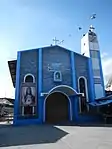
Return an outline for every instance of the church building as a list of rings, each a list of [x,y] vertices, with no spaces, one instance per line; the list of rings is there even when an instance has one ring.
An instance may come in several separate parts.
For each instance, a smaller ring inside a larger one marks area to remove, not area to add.
[[[28,50],[22,51],[18,51],[17,56],[17,60],[8,61],[11,76],[13,84],[15,88],[14,118],[14,125],[29,124],[56,123],[60,123],[73,122],[80,123],[98,121],[98,116],[94,114],[94,106],[98,104],[97,101],[105,96],[105,92],[103,75],[98,41],[97,36],[94,30],[94,27],[91,26],[88,32],[82,37],[81,42],[81,54],[75,52],[74,53],[75,49],[71,50],[61,47],[57,45]]]

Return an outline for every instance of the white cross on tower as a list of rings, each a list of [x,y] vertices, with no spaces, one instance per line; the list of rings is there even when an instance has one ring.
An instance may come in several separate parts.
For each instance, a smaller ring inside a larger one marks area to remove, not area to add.
[[[60,41],[56,39],[56,36],[53,40],[55,45],[58,45],[56,44]]]

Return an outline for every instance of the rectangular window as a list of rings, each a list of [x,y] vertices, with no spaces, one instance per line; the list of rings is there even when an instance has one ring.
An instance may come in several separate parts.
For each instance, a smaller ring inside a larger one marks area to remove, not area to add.
[[[96,50],[100,49],[99,48],[99,46],[97,42],[95,43],[94,44],[94,49]],[[98,52],[99,51],[97,51],[97,52]]]
[[[99,63],[99,59],[95,58],[92,58],[92,62],[93,70],[95,69],[99,70],[97,69],[100,69]]]
[[[94,58],[98,58],[98,54],[100,54],[98,52],[100,51],[91,50],[90,53],[91,53],[91,57]]]
[[[99,69],[95,69],[94,68],[93,73],[94,78],[95,76],[98,77],[100,76],[100,70]]]
[[[101,79],[99,78],[94,78],[94,83],[97,84],[101,84]]]

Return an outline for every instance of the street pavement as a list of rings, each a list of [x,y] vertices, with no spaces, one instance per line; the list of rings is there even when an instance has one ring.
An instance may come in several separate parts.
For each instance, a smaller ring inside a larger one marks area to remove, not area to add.
[[[112,149],[112,127],[104,126],[90,126],[61,126],[43,125],[21,126],[1,125],[0,128],[0,148],[3,149]]]

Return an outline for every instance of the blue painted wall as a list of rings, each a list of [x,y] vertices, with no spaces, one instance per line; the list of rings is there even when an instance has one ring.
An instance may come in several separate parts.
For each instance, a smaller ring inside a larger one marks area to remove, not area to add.
[[[76,77],[76,86],[78,91],[78,79],[80,76],[84,76],[86,78],[87,82],[88,94],[89,102],[94,101],[95,97],[94,84],[93,76],[92,63],[91,59],[89,58],[76,53],[74,55],[75,59],[74,57],[75,61],[75,65]]]
[[[93,81],[91,78],[92,73],[90,67],[91,66],[90,59],[74,52],[72,52],[61,47],[57,46],[50,47],[47,47],[33,50],[18,52],[17,64],[16,81],[16,94],[15,109],[14,114],[15,112],[14,120],[15,118],[15,124],[28,124],[41,123],[43,119],[43,110],[44,100],[45,98],[40,96],[41,91],[42,92],[48,92],[54,87],[61,84],[67,85],[73,87],[78,93],[78,77],[83,76],[87,79],[87,83],[89,95],[89,99],[93,101],[93,91],[92,89]],[[36,84],[37,96],[38,104],[37,108],[38,114],[38,118],[34,119],[18,119],[17,115],[21,115],[19,108],[20,91],[20,87],[23,81],[24,77],[27,73],[30,73],[34,75],[36,80]],[[73,116],[73,120],[75,121],[79,121],[90,120],[90,119],[86,114],[85,116],[79,115],[79,99],[75,97],[70,97],[72,104]],[[60,63],[62,64],[61,68],[62,74],[62,82],[60,83],[54,83],[53,78],[53,72],[48,70],[48,64],[50,65],[53,63]]]
[[[74,54],[74,60],[75,74],[75,78],[74,82],[76,82],[76,83],[75,87],[78,92],[79,92],[78,87],[78,78],[82,76],[86,78],[87,82],[88,94],[88,96],[90,103],[93,99],[94,101],[94,89],[93,80],[92,75],[93,77],[91,63],[91,59],[88,58],[79,54],[75,53]],[[97,121],[98,120],[96,116],[92,116],[87,114],[83,114],[79,113],[79,98],[74,97],[72,100],[73,104],[73,113],[74,111],[73,116],[74,114],[73,120],[76,122],[80,123],[89,122]],[[90,111],[91,113],[91,109],[90,107]]]
[[[74,53],[75,65],[76,77],[76,81],[77,91],[78,89],[78,79],[80,76],[84,76],[87,80],[87,86],[89,84],[88,81],[89,83],[88,72],[88,58],[84,56],[80,55],[76,53]]]
[[[40,50],[36,49],[35,50],[21,51],[21,55],[20,68],[20,83],[22,83],[24,79],[24,76],[28,73],[32,73],[34,76],[37,83],[38,77],[38,59],[39,61],[38,57],[39,51]]]
[[[42,115],[39,114],[40,110],[39,108],[42,106],[39,106],[38,95],[37,93],[37,105],[38,103],[37,110],[37,118],[22,119],[24,118],[21,115],[20,97],[20,92],[21,86],[24,80],[24,76],[29,73],[33,74],[35,78],[36,82],[36,89],[38,94],[38,89],[40,86],[38,88],[39,82],[38,84],[39,65],[39,50],[37,49],[33,49],[35,50],[31,50],[23,51],[19,52],[19,56],[17,58],[17,76],[16,80],[17,84],[16,91],[16,100],[15,104],[16,102],[15,115],[16,117],[14,121],[16,122],[14,123],[18,125],[21,124],[26,124],[39,123],[40,121],[40,117],[38,117]]]
[[[14,119],[13,124],[15,124],[15,126],[17,122],[17,118],[19,109],[19,93],[20,79],[20,64],[21,54],[19,51],[17,54],[17,60],[16,73],[16,78],[15,91],[15,96],[14,109]]]
[[[42,81],[43,85],[42,92],[46,92],[51,91],[49,90],[56,86],[62,84],[70,86],[72,86],[72,83],[71,68],[70,51],[67,50],[61,47],[57,46],[54,47],[50,46],[52,47],[44,48],[42,50],[43,54],[42,55],[42,62],[43,64],[42,69],[43,79]],[[62,82],[60,83],[55,83],[53,79],[53,72],[48,70],[48,64],[51,65],[53,63],[60,63],[63,65],[60,68],[60,69],[62,73]]]
[[[20,67],[20,89],[21,87],[21,86],[24,81],[24,76],[29,73],[32,73],[30,74],[34,75],[35,79],[36,82],[38,82],[38,59],[39,61],[38,56],[39,51],[36,49],[35,50],[21,51]],[[36,91],[38,88],[38,84],[36,83]],[[19,111],[19,115],[21,115],[21,108]],[[37,101],[38,99],[38,97],[36,94]],[[37,112],[38,114],[38,110],[37,108]],[[38,100],[37,102],[38,105]]]

